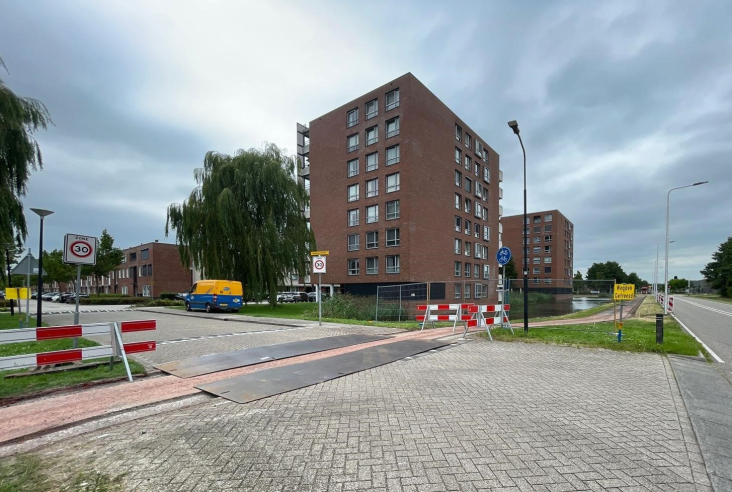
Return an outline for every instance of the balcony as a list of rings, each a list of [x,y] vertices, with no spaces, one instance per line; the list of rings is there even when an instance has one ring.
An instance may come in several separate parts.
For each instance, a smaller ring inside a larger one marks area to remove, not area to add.
[[[310,166],[308,165],[305,166],[299,169],[299,176],[304,177],[308,177],[310,174]]]
[[[306,208],[303,213],[305,218],[309,220],[310,218],[310,208]]]
[[[503,199],[503,189],[499,187],[499,199]]]
[[[499,182],[503,182],[503,171],[499,170]]]
[[[501,205],[499,205],[499,217],[502,217],[503,215],[503,206]]]

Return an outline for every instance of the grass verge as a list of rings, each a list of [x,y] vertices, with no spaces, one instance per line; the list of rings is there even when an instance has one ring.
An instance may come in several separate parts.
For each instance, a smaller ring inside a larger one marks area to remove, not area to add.
[[[35,455],[23,455],[0,463],[0,492],[122,492],[124,485],[123,481],[124,475],[114,476],[96,472],[87,472],[79,471],[59,474],[55,476],[49,475],[49,462],[47,458],[42,459]]]
[[[613,302],[603,304],[579,311],[563,315],[548,317],[531,318],[530,321],[534,322],[555,320],[570,319],[580,319],[598,314],[610,309],[613,307]],[[513,305],[511,305],[512,310],[513,312]]]
[[[657,302],[654,296],[650,295],[643,300],[641,305],[636,312],[636,316],[641,318],[651,316],[655,316],[655,314],[663,314],[663,309],[661,305]]]
[[[727,304],[732,304],[732,298],[726,298],[719,295],[707,294],[694,294],[692,295],[688,295],[687,297],[703,299],[719,302]]]
[[[622,342],[618,343],[612,321],[594,324],[564,325],[531,328],[527,335],[521,330],[516,330],[513,335],[507,330],[495,329],[492,333],[495,340],[506,341],[517,341],[559,344],[579,347],[600,348],[622,351],[643,352],[697,356],[701,350],[700,344],[677,324],[673,319],[667,318],[664,325],[664,343],[659,345],[655,341],[655,322],[636,319],[624,321]],[[480,335],[486,337],[485,333]]]

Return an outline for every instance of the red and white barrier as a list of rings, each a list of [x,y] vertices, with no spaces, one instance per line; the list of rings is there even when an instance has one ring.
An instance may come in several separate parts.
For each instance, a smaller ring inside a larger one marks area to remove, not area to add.
[[[506,326],[513,332],[509,319],[508,314],[510,310],[510,304],[501,304],[497,305],[482,305],[472,306],[468,312],[473,313],[473,317],[467,324],[468,327],[485,327],[490,339],[492,340],[492,336],[489,329],[494,325],[498,324],[502,327]]]
[[[669,304],[668,307],[668,311],[671,312],[673,311],[673,305],[674,305],[673,301],[673,297],[671,296],[669,296],[669,301],[668,299]]]
[[[128,374],[128,380],[133,381],[126,355],[131,354],[156,350],[156,341],[135,342],[126,344],[122,343],[121,333],[156,330],[156,320],[142,320],[117,323],[97,323],[91,324],[5,330],[0,330],[0,344],[41,341],[48,340],[110,334],[112,344],[99,346],[5,357],[0,357],[0,370],[6,370],[27,368],[45,365],[80,361],[106,357],[120,356],[123,360]]]
[[[422,322],[421,330],[423,330],[427,322],[431,322],[434,326],[434,321],[453,321],[453,334],[458,322],[462,322],[467,327],[466,323],[472,319],[472,315],[465,313],[474,304],[436,304],[432,305],[417,305],[417,311],[425,311],[425,315],[417,315],[416,320]]]

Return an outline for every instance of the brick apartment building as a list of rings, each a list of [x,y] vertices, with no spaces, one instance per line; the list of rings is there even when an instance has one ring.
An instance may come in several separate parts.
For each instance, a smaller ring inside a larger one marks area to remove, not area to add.
[[[476,298],[489,302],[495,301],[498,275],[495,253],[500,246],[499,201],[502,197],[499,156],[476,131],[454,113],[412,74],[408,73],[311,121],[309,127],[298,124],[298,156],[301,162],[299,173],[311,195],[311,207],[306,212],[317,240],[317,249],[330,251],[327,274],[323,275],[323,282],[346,292],[362,295],[376,294],[376,286],[418,282],[446,282],[444,299]],[[433,286],[433,298],[440,298]]]
[[[178,249],[175,244],[160,243],[156,241],[125,249],[123,263],[108,275],[99,279],[99,285],[93,277],[82,278],[81,292],[87,294],[99,292],[103,293],[120,294],[130,296],[159,297],[162,292],[171,292],[178,293],[188,291],[194,281],[195,272],[190,268],[183,267],[180,262]],[[67,286],[67,290],[73,290],[73,283]]]
[[[559,210],[550,210],[539,212],[527,213],[527,222],[529,245],[529,289],[556,294],[572,294],[571,280],[573,276],[574,226]],[[521,226],[524,214],[502,217],[504,244],[511,249],[517,271],[522,279],[523,263],[523,232]]]

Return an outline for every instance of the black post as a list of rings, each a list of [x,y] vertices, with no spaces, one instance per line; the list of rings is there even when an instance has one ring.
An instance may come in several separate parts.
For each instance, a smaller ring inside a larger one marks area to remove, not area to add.
[[[7,286],[8,288],[12,288],[11,277],[10,258],[9,253],[9,248],[6,247],[6,255],[7,277]],[[10,300],[10,304],[11,316],[14,316],[14,302],[11,298]]]
[[[43,227],[44,217],[40,216],[40,231],[39,252],[39,256],[38,263],[39,261],[38,274],[37,301],[37,314],[36,327],[42,327],[42,304],[43,282]]]
[[[656,344],[663,344],[664,332],[663,328],[664,320],[664,314],[656,314]]]

